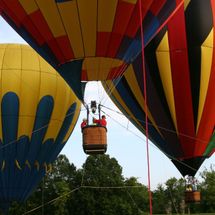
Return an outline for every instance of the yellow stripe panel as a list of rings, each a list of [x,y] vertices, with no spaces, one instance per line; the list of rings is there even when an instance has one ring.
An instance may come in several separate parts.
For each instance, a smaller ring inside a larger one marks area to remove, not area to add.
[[[137,0],[121,0],[124,2],[135,4],[137,3]]]
[[[184,0],[184,10],[186,10],[191,0]]]
[[[59,3],[57,4],[67,33],[75,58],[82,58],[84,55],[83,41],[82,40],[81,28],[78,15],[77,2],[75,1],[67,1],[69,2]]]
[[[71,104],[68,102],[70,102],[69,98],[70,94],[70,90],[71,91],[69,87],[65,87],[65,82],[61,77],[57,77],[56,90],[55,100],[54,103],[55,103],[53,111],[51,118],[50,124],[47,131],[45,139],[54,138],[54,140],[57,136],[59,132],[62,125],[64,119],[66,115],[66,113],[69,108]]]
[[[21,46],[22,56],[21,81],[22,79],[21,86],[21,92],[19,96],[20,100],[20,114],[21,120],[19,120],[19,125],[18,136],[27,135],[30,137],[33,129],[37,106],[41,98],[46,95],[50,95],[49,92],[40,89],[41,85],[41,78],[44,77],[41,73],[45,74],[45,82],[50,79],[48,78],[53,76],[56,80],[56,73],[54,69],[49,65],[41,58],[28,46]],[[47,86],[43,85],[44,89],[49,86],[49,80]],[[40,95],[42,90],[45,94]],[[51,90],[53,92],[54,85]]]
[[[38,6],[36,5],[35,1],[23,0],[19,0],[20,3],[28,15],[29,14],[30,14],[37,10],[38,10]]]
[[[141,91],[139,87],[139,85],[136,79],[132,65],[130,65],[126,71],[125,73],[125,77],[133,93],[136,97],[135,98],[137,99],[138,103],[144,111],[146,113],[145,107],[144,102],[145,104],[145,100]],[[158,127],[157,127],[156,123],[151,114],[149,109],[147,107],[147,111],[148,117],[157,131],[161,134]]]
[[[38,98],[40,86],[40,73],[35,71],[26,70],[22,70],[22,82],[20,83],[21,91],[20,96],[19,94],[20,104],[20,109],[19,113],[22,120],[19,120],[18,133],[18,137],[23,136],[21,135],[26,135],[30,137],[33,130],[34,123],[36,112],[38,102]]]
[[[95,56],[96,50],[96,44],[97,24],[97,0],[80,0],[77,2],[78,4],[79,13],[81,25],[84,44],[85,57],[86,56]],[[40,0],[43,1],[45,0]]]
[[[213,28],[210,33],[204,42],[201,48],[201,76],[200,87],[199,104],[198,113],[197,124],[197,128],[196,133],[198,130],[198,129],[200,121],[203,111],[208,89],[209,82],[211,71],[212,62],[213,52],[213,43],[214,33]]]
[[[117,6],[118,0],[110,0],[106,1],[102,0],[98,0],[98,31],[101,32],[111,32],[113,27],[116,10]]]
[[[49,64],[42,58],[40,57],[39,61],[40,71],[41,72],[48,73],[55,76],[58,76],[58,72],[57,74],[53,67]]]
[[[123,64],[123,61],[117,59],[105,58],[101,57],[100,60],[99,67],[99,71],[97,80],[106,80],[112,68],[117,67],[118,67]]]
[[[2,98],[2,92],[1,94],[2,90],[2,83],[1,81],[2,77],[1,73],[2,75],[2,70],[3,62],[5,51],[6,45],[2,45],[4,46],[1,46],[0,51],[0,69],[1,67],[0,74],[0,98]],[[0,139],[4,138],[2,136],[2,124],[1,113],[0,116]],[[1,112],[1,104],[0,106],[0,114]]]
[[[118,102],[123,108],[125,110],[129,117],[133,119],[136,123],[138,125],[142,128],[142,126],[140,122],[136,119],[130,110],[126,105],[121,97],[117,91],[118,90],[115,90],[114,86],[111,81],[106,81],[104,85],[103,83],[103,85],[106,90],[106,92],[110,92],[111,89],[114,89],[111,92],[114,97],[115,97]],[[105,86],[106,85],[108,86]]]
[[[117,59],[98,57],[97,58],[91,57],[87,57],[89,58],[85,58],[83,62],[83,70],[87,70],[88,80],[92,81],[99,80],[106,80],[108,75],[112,68],[115,68],[121,66],[123,63],[123,61]]]
[[[167,33],[166,33],[159,45],[157,51],[156,50],[156,55],[159,71],[165,94],[169,108],[177,133],[178,133],[176,116],[174,98],[173,89],[171,72],[170,55],[168,49],[169,51],[168,38]]]
[[[14,45],[13,47],[9,48],[6,47],[5,53],[4,54],[3,65],[2,69],[7,70],[16,70],[21,68],[21,54],[20,45]]]
[[[66,34],[64,28],[62,24],[62,21],[58,11],[58,9],[54,1],[52,0],[35,0],[37,3],[50,29],[54,36],[54,37],[58,37]]]
[[[70,136],[72,131],[73,131],[74,127],[75,126],[80,113],[81,105],[80,101],[77,98],[71,90],[70,93],[70,102],[71,106],[75,101],[77,104],[75,114],[72,121],[71,125],[63,141],[63,142],[67,141]]]
[[[202,45],[204,47],[208,47],[213,48],[214,46],[214,29],[212,28],[208,36]]]
[[[48,129],[44,141],[49,138],[53,138],[55,139],[58,134],[67,111],[73,102],[77,102],[80,110],[80,103],[77,98],[62,78],[57,74],[55,70],[40,57],[30,48],[24,45],[0,45],[0,62],[1,68],[0,72],[1,84],[0,99],[2,99],[2,95],[8,92],[14,92],[19,96],[20,103],[18,133],[18,137],[25,135],[31,137],[32,132],[35,119],[36,111],[39,102],[41,98],[48,95],[53,97],[54,101],[54,107]],[[70,131],[72,131],[80,111],[76,111],[73,121],[73,125],[71,125]],[[2,140],[1,117],[1,113],[0,116],[0,137]],[[69,131],[65,139],[69,137]],[[1,105],[0,110],[1,112]]]
[[[156,52],[165,52],[163,51],[168,52],[169,52],[169,46],[167,33],[166,32],[158,47],[157,48]]]
[[[21,48],[22,59],[21,60],[22,70],[31,70],[40,71],[40,62],[39,58],[40,59],[37,53],[33,51],[32,50],[29,46],[23,46],[19,47]]]
[[[40,99],[45,96],[48,95],[53,97],[54,98],[55,98],[56,92],[56,75],[54,75],[47,73],[42,72],[41,75],[40,91],[40,95],[39,99]]]
[[[19,95],[20,89],[20,82],[21,80],[19,68],[17,68],[17,70],[8,68],[7,70],[3,69],[2,70],[2,96],[6,93],[10,91],[12,91],[18,95]],[[5,61],[7,61],[6,59]],[[6,51],[7,53],[7,50]]]
[[[36,108],[38,101],[39,98],[38,98],[40,87],[40,73],[38,72],[27,70],[22,70],[22,80],[20,84],[21,89],[20,100],[20,113],[23,115],[31,116],[35,115]]]
[[[110,74],[111,66],[115,65],[114,64],[115,61],[115,64],[119,64],[120,65],[121,63],[122,62],[117,60],[117,61],[114,59],[101,58],[103,57],[99,58],[99,70],[97,80],[106,80],[108,76],[109,72]]]
[[[91,80],[98,80],[98,73],[102,73],[104,71],[100,70],[102,71],[99,71],[99,59],[97,58],[85,58],[84,63],[85,64],[84,67],[86,67],[87,71],[88,79]]]
[[[114,91],[115,87],[115,86],[112,81],[108,80],[104,81],[103,80],[102,84],[105,89],[107,94],[108,94],[108,96]]]

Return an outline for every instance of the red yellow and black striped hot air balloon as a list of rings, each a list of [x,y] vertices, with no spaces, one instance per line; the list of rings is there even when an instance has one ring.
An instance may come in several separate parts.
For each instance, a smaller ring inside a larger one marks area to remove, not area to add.
[[[215,38],[214,28],[215,24],[215,0],[191,0],[185,2],[181,8],[161,31],[148,45],[145,49],[145,59],[147,103],[147,108],[149,124],[149,136],[151,141],[171,159],[183,176],[188,175],[194,176],[204,160],[212,155],[215,149],[215,79],[215,52],[214,48]],[[141,56],[140,54],[128,68],[124,74],[123,78],[119,81],[106,82],[104,85],[107,90],[115,86],[111,96],[116,105],[124,112],[139,130],[145,133],[145,125],[144,88],[143,73]]]
[[[145,43],[151,39],[160,27],[179,6],[183,0],[143,0],[139,2],[138,0],[0,0],[1,15],[40,55],[54,67],[73,89],[77,96],[81,99],[83,98],[82,90],[83,82],[94,80],[111,80],[121,76],[128,64],[132,62],[141,50],[140,22],[143,26]],[[139,7],[142,11],[142,20],[140,20]]]
[[[0,94],[0,185],[0,208],[6,211],[12,201],[16,201],[21,202],[26,200],[46,173],[51,169],[51,165],[58,155],[68,139],[77,121],[79,115],[81,103],[67,84],[49,64],[36,53],[33,49],[26,45],[14,44],[0,44],[0,81],[1,85]]]

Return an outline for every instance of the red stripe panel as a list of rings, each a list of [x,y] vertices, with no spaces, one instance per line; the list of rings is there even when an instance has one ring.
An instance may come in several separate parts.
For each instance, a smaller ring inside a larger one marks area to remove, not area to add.
[[[4,6],[10,17],[15,22],[17,26],[20,26],[21,22],[27,15],[25,11],[17,0],[2,0],[2,4],[4,4]],[[10,6],[13,5],[13,7]]]
[[[136,34],[139,28],[140,24],[140,20],[139,7],[139,3],[136,3],[135,8],[134,10],[131,18],[127,29],[125,34],[130,37],[133,38]],[[143,20],[145,16],[146,15],[153,1],[154,0],[149,0],[142,2],[141,0],[142,4],[142,8]]]
[[[163,7],[166,2],[166,0],[154,0],[152,5],[150,9],[151,12],[156,16],[160,11]]]
[[[31,20],[31,19],[28,18],[30,17],[25,17],[25,18],[22,23],[25,28],[32,37],[40,47],[45,42],[43,37],[41,35],[37,28],[34,26]]]
[[[107,77],[107,80],[112,80],[119,77],[123,74],[124,70],[124,65],[122,64],[121,66],[117,67],[111,68],[109,73]]]
[[[83,70],[82,68],[81,79],[81,81],[88,81],[87,70]]]
[[[114,58],[116,55],[118,49],[122,40],[123,35],[115,33],[112,33],[111,35],[110,44],[108,46],[108,51],[107,55],[106,53],[107,57]]]
[[[3,13],[7,15],[10,19],[11,20],[13,20],[14,24],[19,28],[21,24],[21,21],[19,20],[18,19],[14,13],[8,8],[6,8],[8,7],[4,5],[2,6],[3,10]],[[4,4],[3,2],[2,4]]]
[[[4,10],[10,18],[18,28],[22,26],[21,25],[30,33],[32,37],[35,41],[37,43],[40,45],[42,44],[44,40],[43,41],[42,37],[37,30],[32,24],[30,18],[29,20],[28,13],[27,15],[21,5],[18,3],[15,8],[14,7],[12,12],[9,5],[9,7],[7,7],[5,3],[4,8],[5,6]],[[20,15],[21,17],[18,16],[18,17],[15,15]],[[18,10],[19,12],[15,11]],[[2,4],[4,4],[3,1]]]
[[[70,60],[75,57],[74,56],[70,43],[70,42],[67,36],[62,36],[55,39],[49,27],[40,10],[38,10],[29,15],[30,19],[31,19],[35,26],[38,26],[38,30],[45,39],[41,40],[41,42],[49,44],[50,47],[57,59],[58,59],[59,63],[63,63],[66,61]],[[56,41],[56,43],[55,45],[54,42],[55,41]]]
[[[56,39],[57,44],[60,49],[61,49],[62,53],[64,56],[66,60],[66,61],[70,61],[70,60],[74,59],[74,55],[71,47],[70,42],[67,35],[63,36],[61,36],[57,38]]]
[[[130,3],[119,0],[118,3],[116,12],[115,16],[115,20],[111,37],[110,42],[108,46],[108,51],[107,56],[111,57],[115,57],[116,54],[119,47],[125,31],[129,21],[131,17],[131,15],[134,9],[135,5]]]
[[[53,37],[53,35],[49,28],[49,27],[40,10],[38,10],[34,12],[29,15],[29,17],[40,33],[42,35],[43,35],[43,42],[44,44],[45,40],[47,41],[52,39]]]
[[[197,136],[197,144],[198,144],[196,148],[195,154],[202,155],[205,151],[212,134],[214,130],[215,122],[215,98],[214,94],[215,90],[215,48],[213,51],[213,55],[212,72],[210,78],[208,90],[206,99],[203,111],[201,120],[200,122],[198,131]]]
[[[195,141],[191,138],[196,136],[195,135],[194,120],[193,115],[191,90],[189,72],[188,58],[186,40],[186,33],[184,13],[184,9],[185,8],[181,7],[175,16],[170,21],[168,25],[168,31],[170,51],[170,55],[172,75],[173,87],[175,103],[176,112],[177,128],[178,126],[179,136],[180,142],[184,152],[184,158],[194,156],[194,151]]]
[[[57,58],[58,62],[55,63],[57,64],[61,64],[65,62],[66,61],[60,49],[59,48],[59,47],[55,38],[52,38],[51,40],[47,42],[48,45],[52,52],[55,56]]]
[[[201,120],[199,126],[197,137],[200,141],[198,141],[198,147],[196,147],[196,153],[199,154],[203,154],[211,137],[212,132],[213,134],[215,123],[215,98],[214,94],[215,90],[215,48],[213,48],[213,56],[212,61],[211,72],[208,89],[205,103],[203,111]],[[211,0],[211,4],[213,15],[213,27],[215,24],[215,1]],[[215,34],[213,40],[214,42],[215,40]]]
[[[96,52],[96,56],[101,57],[105,57],[107,51],[108,45],[110,39],[111,33],[109,32],[97,32],[97,41]]]
[[[176,0],[176,6],[177,6],[185,0]]]

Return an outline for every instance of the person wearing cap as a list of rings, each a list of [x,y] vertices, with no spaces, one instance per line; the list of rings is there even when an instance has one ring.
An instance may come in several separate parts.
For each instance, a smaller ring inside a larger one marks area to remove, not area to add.
[[[105,115],[104,116],[103,114],[101,119],[97,119],[93,118],[93,123],[95,123],[102,126],[106,127],[107,123]]]
[[[81,128],[83,128],[87,126],[87,119],[85,118],[83,118],[83,120],[81,124]]]

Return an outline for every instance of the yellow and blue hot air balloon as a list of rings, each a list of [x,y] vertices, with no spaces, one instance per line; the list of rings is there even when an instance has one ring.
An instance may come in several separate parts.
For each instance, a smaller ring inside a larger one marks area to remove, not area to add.
[[[115,103],[129,118],[141,132],[145,133],[145,113],[147,108],[149,127],[149,137],[153,143],[169,157],[183,176],[188,175],[194,176],[205,159],[211,156],[215,150],[215,83],[215,38],[214,34],[215,18],[215,1],[207,0],[191,0],[185,1],[183,5],[169,22],[153,40],[148,45],[145,49],[145,62],[147,90],[147,107],[145,107],[143,68],[141,55],[138,56],[133,63],[129,66],[122,79],[108,83],[103,83],[106,89],[113,89],[111,97]],[[115,89],[111,88],[115,85]]]
[[[143,24],[145,45],[149,41],[160,27],[177,8],[183,0],[84,0],[0,0],[0,9],[3,17],[31,46],[53,66],[72,88],[78,97],[82,100],[82,81],[112,80],[122,75],[128,64],[132,62],[141,50],[141,45],[140,26]],[[140,19],[139,7],[141,7],[142,12],[142,16]]]
[[[80,102],[63,79],[57,74],[55,70],[40,57],[33,49],[26,45],[6,44],[0,44],[0,80],[1,84],[0,93],[0,185],[0,203],[5,206],[13,200],[20,201],[26,200],[43,176],[50,170],[52,161],[54,161],[68,139],[76,123],[80,110]]]

